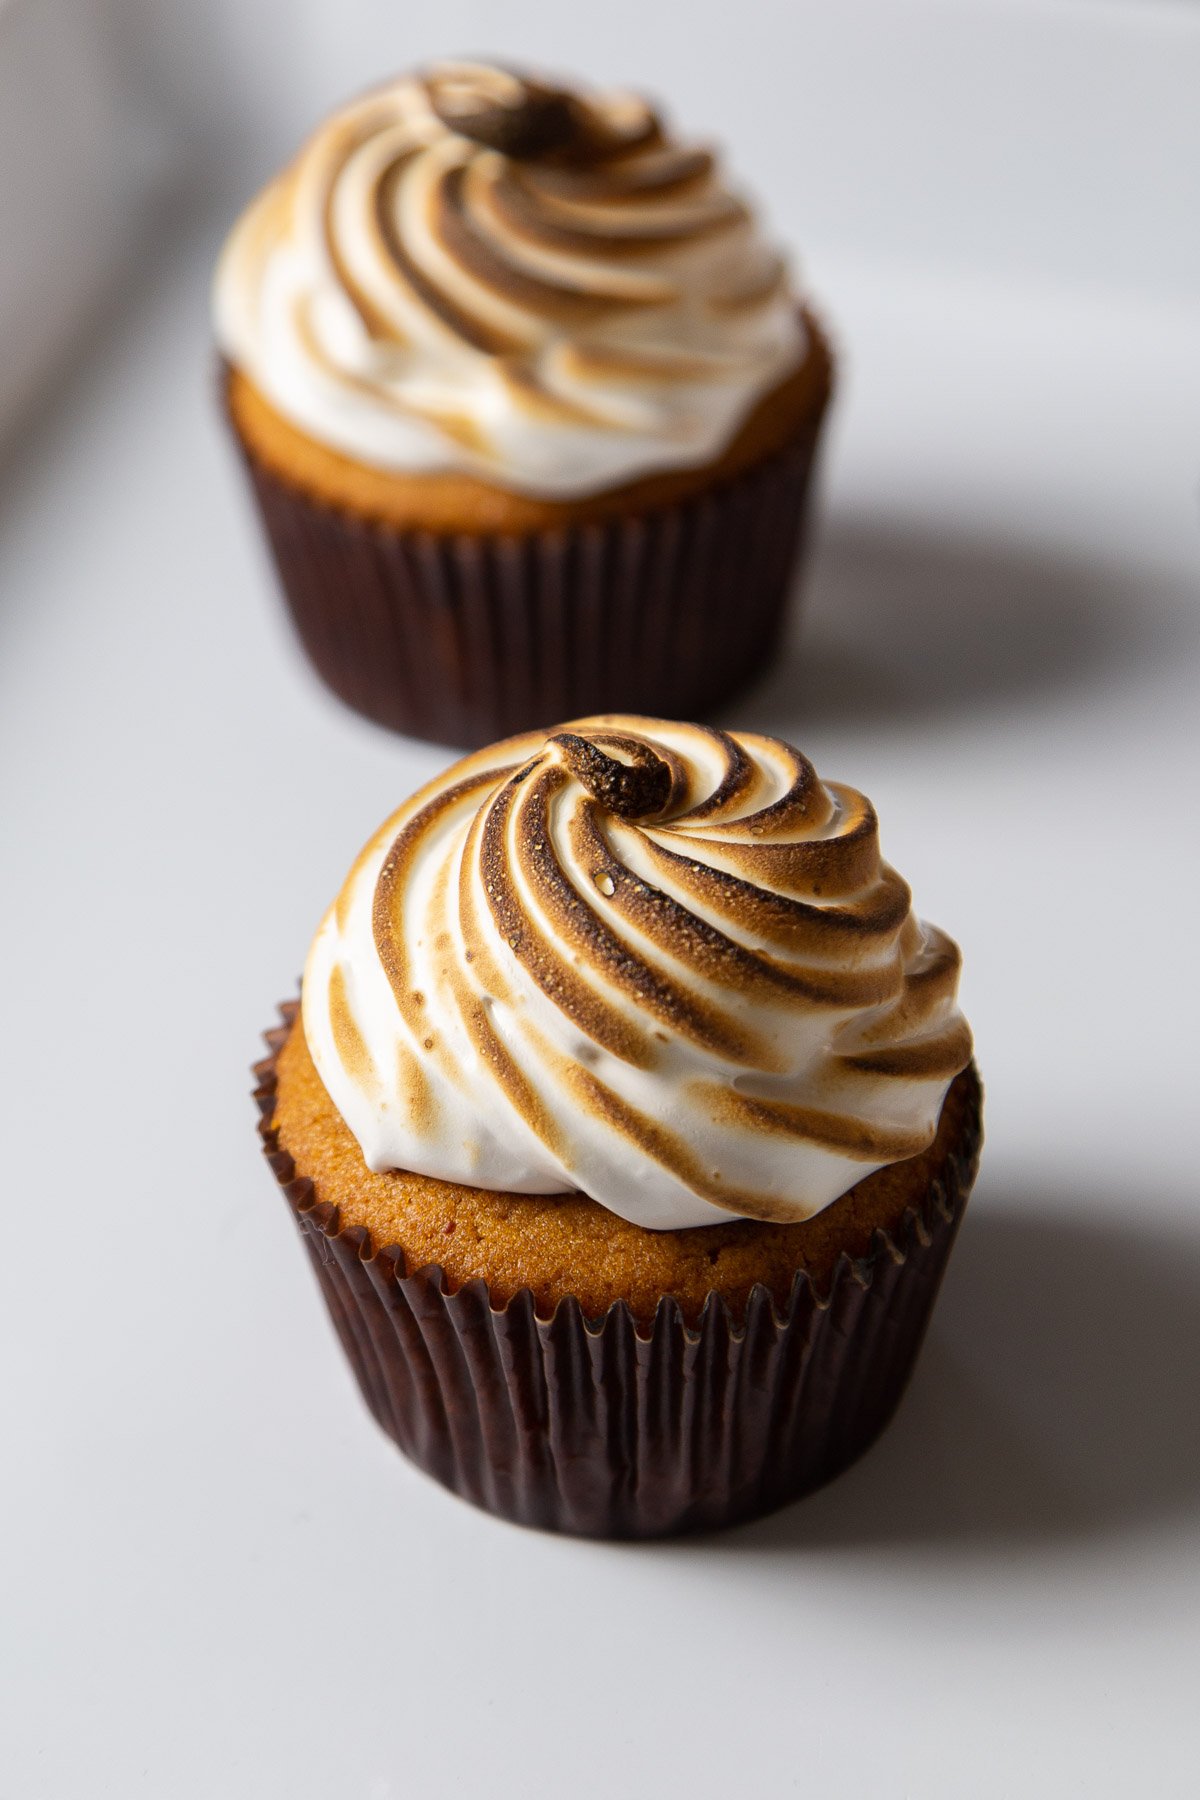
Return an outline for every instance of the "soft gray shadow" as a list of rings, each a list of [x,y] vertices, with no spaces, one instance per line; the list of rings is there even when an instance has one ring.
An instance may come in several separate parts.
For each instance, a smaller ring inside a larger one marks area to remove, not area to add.
[[[1200,1233],[1184,1225],[1172,1232],[1139,1219],[1135,1208],[1122,1220],[1087,1215],[1083,1195],[1041,1210],[992,1192],[968,1213],[916,1376],[895,1420],[864,1458],[830,1487],[768,1519],[704,1543],[737,1551],[905,1544],[933,1549],[981,1545],[989,1554],[1020,1553],[1050,1541],[1084,1540],[1200,1513]]]
[[[737,723],[780,731],[848,721],[884,729],[1026,697],[1059,696],[1066,689],[1170,657],[1194,623],[1195,591],[1186,593],[1184,577],[1074,557],[1060,550],[988,536],[953,536],[884,520],[850,519],[833,520],[822,533],[801,599],[796,643],[783,648],[771,673],[732,707]]]

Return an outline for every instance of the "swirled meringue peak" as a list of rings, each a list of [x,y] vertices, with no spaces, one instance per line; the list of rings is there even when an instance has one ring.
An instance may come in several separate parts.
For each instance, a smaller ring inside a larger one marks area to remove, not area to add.
[[[745,203],[726,187],[711,150],[674,141],[646,102],[623,95],[582,95],[488,64],[450,63],[372,91],[333,116],[241,217],[223,252],[215,283],[216,331],[223,353],[285,418],[317,440],[370,466],[398,472],[466,472],[505,488],[551,499],[604,491],[656,470],[694,466],[719,456],[757,401],[802,361],[807,335],[781,257],[762,237]]]
[[[932,1141],[946,1088],[971,1057],[970,1031],[955,1004],[960,954],[948,938],[913,915],[909,887],[880,857],[875,813],[861,793],[820,779],[799,752],[770,737],[612,714],[509,740],[462,760],[403,806],[365,848],[316,936],[303,978],[303,1030],[321,1078],[373,1171],[397,1169],[514,1194],[576,1190],[651,1230],[711,1225],[735,1217],[797,1222],[817,1213],[876,1167],[920,1153]]]

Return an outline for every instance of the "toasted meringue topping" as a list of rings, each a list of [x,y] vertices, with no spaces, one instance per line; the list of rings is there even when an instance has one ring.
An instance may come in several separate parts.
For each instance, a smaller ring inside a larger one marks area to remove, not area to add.
[[[453,62],[370,93],[333,116],[244,214],[225,247],[215,282],[216,326],[222,350],[280,412],[312,437],[369,465],[397,471],[463,470],[505,487],[549,498],[602,491],[657,469],[684,467],[718,457],[756,402],[802,360],[806,337],[780,256],[763,241],[744,203],[726,188],[710,151],[674,143],[646,103],[623,95],[585,96],[494,66]]]
[[[949,938],[913,915],[908,886],[880,857],[874,809],[855,789],[821,781],[799,752],[772,738],[614,714],[508,740],[461,761],[414,796],[366,846],[315,938],[305,973],[302,1022],[321,1077],[373,1170],[400,1169],[513,1194],[580,1190],[627,1219],[654,1230],[709,1225],[736,1216],[788,1222],[811,1217],[876,1167],[917,1154],[931,1143],[947,1086],[971,1058],[971,1033],[955,1005],[960,955]]]

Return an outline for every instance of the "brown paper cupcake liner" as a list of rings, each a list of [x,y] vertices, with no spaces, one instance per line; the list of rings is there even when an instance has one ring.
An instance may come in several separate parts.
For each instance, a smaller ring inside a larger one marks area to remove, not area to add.
[[[320,501],[278,476],[239,440],[291,615],[312,665],[331,689],[358,712],[402,732],[469,748],[562,718],[616,709],[688,718],[704,715],[731,696],[767,663],[779,637],[802,528],[823,409],[814,413],[788,446],[734,479],[674,506],[615,521],[518,536],[437,535],[372,522]]]
[[[889,1420],[909,1378],[975,1173],[981,1134],[976,1126],[919,1212],[909,1211],[894,1235],[878,1231],[865,1258],[840,1257],[827,1294],[818,1294],[805,1272],[798,1273],[786,1305],[778,1307],[765,1287],[754,1288],[742,1318],[712,1292],[694,1329],[685,1324],[677,1301],[662,1299],[650,1330],[640,1330],[623,1300],[589,1320],[573,1297],[559,1303],[549,1318],[539,1317],[529,1289],[500,1304],[479,1279],[452,1290],[437,1264],[409,1270],[399,1247],[373,1248],[365,1227],[341,1228],[336,1207],[321,1202],[279,1143],[275,1125],[276,1059],[298,1010],[294,1002],[280,1007],[285,1024],[265,1034],[272,1053],[254,1069],[264,1151],[300,1228],[332,1319],[370,1410],[382,1428],[417,1466],[472,1503],[522,1525],[596,1537],[641,1538],[713,1528],[762,1516],[827,1482],[863,1453]]]

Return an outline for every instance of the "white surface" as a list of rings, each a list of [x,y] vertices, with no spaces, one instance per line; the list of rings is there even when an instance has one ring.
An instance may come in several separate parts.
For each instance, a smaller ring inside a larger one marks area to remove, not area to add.
[[[6,1187],[10,1227],[0,1271],[1,1441],[0,1792],[25,1800],[171,1795],[173,1800],[385,1800],[402,1795],[814,1794],[885,1799],[1195,1793],[1200,1632],[1200,1235],[1195,1208],[1197,487],[1200,362],[1189,312],[930,277],[814,253],[814,279],[851,352],[832,441],[803,654],[736,714],[796,736],[822,770],[865,787],[925,910],[959,935],[990,1110],[985,1169],[913,1389],[884,1442],[835,1486],[773,1520],[711,1541],[621,1549],[524,1534],[466,1508],[409,1468],[370,1422],[352,1387],[282,1204],[257,1156],[246,1068],[277,998],[289,994],[318,916],[367,831],[442,755],[374,731],[324,696],[293,649],[211,395],[204,285],[226,206],[178,237],[0,491],[0,767],[4,767]]]

